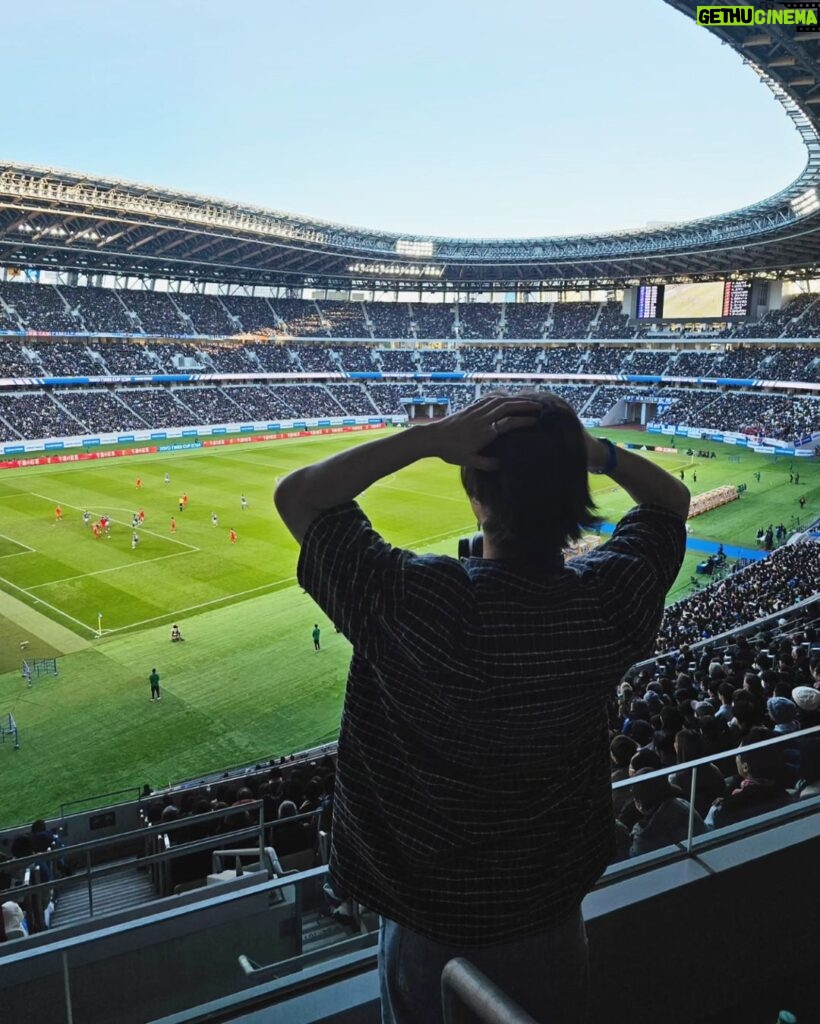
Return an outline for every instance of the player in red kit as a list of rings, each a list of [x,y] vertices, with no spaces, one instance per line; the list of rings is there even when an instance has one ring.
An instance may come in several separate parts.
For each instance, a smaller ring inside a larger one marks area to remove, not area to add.
[[[237,534],[235,530],[231,529],[229,533],[230,541],[233,544],[235,544],[237,540]]]
[[[142,489],[142,481],[141,477],[137,477],[136,480],[136,489]]]
[[[175,534],[177,531],[177,526],[175,518],[171,516],[170,525],[171,534]]]

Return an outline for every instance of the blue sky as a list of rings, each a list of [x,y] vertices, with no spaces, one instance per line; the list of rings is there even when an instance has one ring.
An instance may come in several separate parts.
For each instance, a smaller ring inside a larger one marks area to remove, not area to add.
[[[732,50],[659,0],[585,0],[584,4],[524,0],[508,5],[486,0],[417,0],[411,5],[329,0],[284,4],[279,0],[140,0],[139,4],[43,0],[34,5],[4,4],[4,101],[0,114],[0,157],[201,192],[350,224],[407,232],[480,237],[531,236],[626,228],[720,212],[765,197],[794,179],[804,164],[803,144],[779,104]]]

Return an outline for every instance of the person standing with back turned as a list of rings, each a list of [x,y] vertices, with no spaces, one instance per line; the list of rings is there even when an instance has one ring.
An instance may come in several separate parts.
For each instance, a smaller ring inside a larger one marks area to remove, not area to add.
[[[682,563],[690,492],[682,483],[643,457],[587,435],[571,406],[547,391],[529,395],[490,397],[439,421],[361,444],[286,476],[275,491],[276,508],[301,547],[297,579],[353,644],[338,750],[330,874],[334,886],[383,916],[379,958],[383,1020],[389,1024],[441,1024],[440,972],[451,957],[464,955],[536,1019],[565,1024],[583,1021],[588,995],[588,955],[580,904],[615,852],[606,706],[626,668],[649,652],[662,616],[664,597]],[[483,558],[458,559],[391,548],[352,499],[378,480],[429,456],[461,467],[462,485],[484,533]],[[565,565],[561,550],[595,522],[587,470],[606,473],[636,501],[607,543]]]

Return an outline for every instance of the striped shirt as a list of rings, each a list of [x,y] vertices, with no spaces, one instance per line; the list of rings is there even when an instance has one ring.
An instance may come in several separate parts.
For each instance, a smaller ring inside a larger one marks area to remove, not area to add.
[[[614,842],[606,706],[626,668],[647,654],[659,626],[665,594],[681,566],[686,536],[681,518],[655,507],[637,506],[622,519],[609,542],[580,558],[546,567],[418,554],[390,546],[372,527],[357,503],[324,511],[307,529],[298,565],[298,581],[353,644],[339,743],[330,870],[336,888],[386,917],[441,942],[471,946],[489,945],[546,930],[570,916],[609,862]]]

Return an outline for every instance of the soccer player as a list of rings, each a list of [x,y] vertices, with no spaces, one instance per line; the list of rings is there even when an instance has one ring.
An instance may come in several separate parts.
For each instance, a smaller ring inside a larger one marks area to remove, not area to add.
[[[101,534],[101,531],[99,523],[94,523],[92,526],[92,531],[95,538],[98,540]]]
[[[142,489],[142,481],[141,477],[138,476],[136,479],[136,489]]]
[[[84,526],[88,526],[91,520],[90,512],[87,510],[83,512],[82,518]]]
[[[175,518],[172,515],[170,522],[170,529],[172,534],[176,534],[177,530],[177,526]]]
[[[229,533],[230,541],[231,544],[235,544],[237,540],[237,535],[236,531],[232,528]]]
[[[218,527],[218,517],[216,512],[212,512],[212,524],[214,528]]]
[[[140,508],[138,512],[138,516],[140,525],[144,524],[145,518],[145,514],[144,509]]]
[[[188,499],[187,492],[184,492],[182,496],[183,509],[187,509]]]
[[[315,624],[312,633],[312,637],[315,651],[320,651],[320,629],[318,625],[319,624]]]
[[[140,523],[139,517],[137,513],[133,513],[131,523],[132,529],[136,529],[139,527]]]
[[[179,511],[180,513],[183,512],[185,506],[185,502],[183,496],[180,496],[178,501]]]
[[[165,485],[170,484],[170,476],[169,472],[166,471],[164,475],[164,481]]]
[[[60,505],[55,506],[55,523],[58,523],[62,521],[63,515],[62,509]]]
[[[244,511],[248,507],[248,503],[245,495],[243,493],[240,498],[241,508]]]
[[[131,544],[132,550],[136,549],[139,543],[140,539],[139,535],[135,532],[132,533]]]

